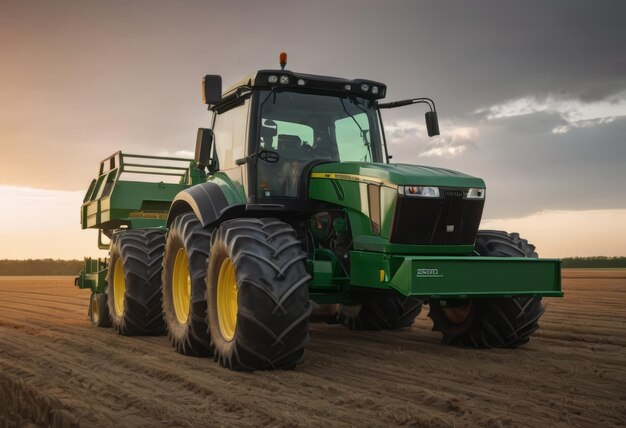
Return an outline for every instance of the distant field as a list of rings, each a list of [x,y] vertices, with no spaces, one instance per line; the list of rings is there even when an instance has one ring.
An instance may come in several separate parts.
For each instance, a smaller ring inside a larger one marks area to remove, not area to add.
[[[442,346],[424,310],[412,328],[393,332],[350,332],[341,326],[313,324],[305,361],[293,371],[237,373],[227,371],[209,359],[186,357],[173,352],[166,337],[121,338],[110,329],[93,328],[87,318],[88,291],[73,288],[73,277],[0,277],[0,427],[34,425],[67,427],[76,426],[276,426],[564,426],[626,426],[626,269],[576,269],[563,271],[565,299],[545,299],[546,309],[540,328],[528,344],[516,350],[468,350]]]

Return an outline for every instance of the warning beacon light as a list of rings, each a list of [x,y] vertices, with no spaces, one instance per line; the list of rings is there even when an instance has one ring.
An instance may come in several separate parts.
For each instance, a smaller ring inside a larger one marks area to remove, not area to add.
[[[287,63],[287,53],[285,52],[281,52],[279,56],[280,66],[281,66],[281,70],[284,70]]]

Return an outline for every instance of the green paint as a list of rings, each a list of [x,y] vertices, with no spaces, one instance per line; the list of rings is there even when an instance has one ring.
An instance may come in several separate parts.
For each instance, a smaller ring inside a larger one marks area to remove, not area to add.
[[[194,184],[203,180],[204,174],[195,167],[195,163],[188,159],[151,156],[130,155],[118,152],[100,163],[100,176],[92,181],[92,184],[86,194],[81,208],[81,218],[82,228],[115,229],[123,225],[134,228],[141,227],[159,227],[165,225],[170,205],[176,194]],[[153,179],[175,179],[177,183],[137,181],[131,180],[139,174],[149,176]],[[123,179],[130,176],[130,180]]]
[[[312,277],[310,288],[313,290],[321,289],[326,290],[338,290],[347,286],[349,282],[349,278],[343,267],[332,250],[320,248],[315,250],[313,258],[308,260],[308,270]]]
[[[401,164],[390,164],[355,162],[346,162],[342,163],[334,162],[319,165],[313,168],[313,173],[338,173],[360,175],[385,180],[396,185],[415,185],[451,187],[485,187],[485,183],[482,179],[474,177],[455,171],[439,168],[424,166]]]
[[[224,195],[229,204],[233,205],[245,203],[247,199],[245,193],[245,189],[243,183],[234,180],[228,175],[222,172],[216,172],[215,174],[208,177],[207,181],[217,184]]]
[[[106,259],[99,259],[85,258],[85,268],[80,272],[78,277],[75,278],[75,284],[78,288],[85,289],[87,288],[96,293],[104,293],[106,283],[107,271],[107,263]]]
[[[388,244],[396,205],[397,185],[418,185],[459,188],[485,187],[484,180],[453,171],[437,168],[399,164],[390,164],[347,162],[345,163],[324,163],[313,168],[309,189],[309,198],[332,203],[344,207],[349,219],[353,237],[354,249],[361,250],[411,254],[472,254],[473,246],[413,246]],[[368,185],[378,186],[380,194],[380,203],[381,221],[379,234],[372,230],[371,218],[368,199]]]
[[[457,298],[526,295],[560,297],[564,294],[561,291],[560,261],[555,259],[543,259],[469,256],[465,257],[437,256],[410,256],[350,251],[351,267],[351,285],[355,286],[382,289],[394,289],[405,295],[430,298],[453,297]],[[384,270],[384,280],[380,282],[380,270]]]

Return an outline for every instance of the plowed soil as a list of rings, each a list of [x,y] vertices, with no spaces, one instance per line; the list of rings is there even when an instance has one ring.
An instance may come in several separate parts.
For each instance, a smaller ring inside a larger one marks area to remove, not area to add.
[[[186,357],[173,352],[166,337],[127,338],[116,335],[112,329],[93,328],[87,319],[88,291],[75,289],[70,277],[0,277],[0,427],[24,426],[85,427],[108,426],[144,427],[257,426],[578,426],[602,427],[626,425],[626,270],[568,270],[564,272],[565,299],[543,299],[547,306],[540,328],[527,345],[515,350],[471,350],[442,346],[424,309],[413,328],[391,332],[351,332],[339,325],[313,324],[304,362],[292,371],[242,373],[230,372],[209,359]]]

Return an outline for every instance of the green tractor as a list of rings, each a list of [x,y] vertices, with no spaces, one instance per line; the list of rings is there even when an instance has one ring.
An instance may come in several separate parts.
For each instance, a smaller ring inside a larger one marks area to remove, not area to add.
[[[479,348],[513,348],[527,342],[544,310],[541,297],[562,297],[559,260],[537,258],[535,247],[515,233],[478,230],[485,200],[485,183],[481,179],[441,168],[390,163],[380,111],[418,103],[427,104],[426,122],[429,136],[439,134],[435,105],[428,97],[385,103],[386,85],[366,79],[351,80],[286,71],[281,57],[281,70],[261,70],[222,93],[221,76],[207,75],[203,81],[203,98],[213,116],[211,129],[199,129],[194,160],[117,153],[101,162],[99,176],[92,183],[82,204],[82,227],[99,229],[99,248],[109,248],[109,259],[88,260],[75,285],[92,290],[89,314],[95,326],[111,326],[122,335],[156,335],[166,333],[175,349],[182,354],[211,357],[232,370],[291,369],[302,360],[309,337],[309,322],[341,323],[354,330],[398,329],[411,326],[425,303],[429,305],[429,315],[446,344]],[[157,180],[132,180],[139,173]]]

